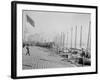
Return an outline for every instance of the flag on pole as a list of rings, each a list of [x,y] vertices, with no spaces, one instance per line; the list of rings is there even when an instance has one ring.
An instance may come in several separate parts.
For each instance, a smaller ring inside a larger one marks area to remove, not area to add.
[[[33,19],[32,21],[32,18],[31,18],[27,15],[26,14],[27,22],[29,23],[34,27],[35,27],[35,23]]]

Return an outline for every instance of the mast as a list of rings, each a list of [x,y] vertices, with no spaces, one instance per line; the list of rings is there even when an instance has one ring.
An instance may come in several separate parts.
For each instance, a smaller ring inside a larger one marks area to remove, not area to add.
[[[77,27],[76,25],[75,37],[75,47],[76,49],[76,45],[77,33]]]
[[[64,50],[64,46],[65,40],[65,35],[63,31],[62,34],[62,50]]]
[[[72,36],[73,26],[71,29],[71,49],[72,47]]]
[[[63,40],[62,31],[61,33],[61,51],[62,49],[63,44]]]
[[[68,31],[67,33],[67,49],[68,47]]]
[[[63,31],[63,48],[64,50],[65,39],[65,35]]]
[[[80,48],[82,48],[82,27],[81,25],[80,34]]]
[[[89,22],[89,27],[88,34],[87,45],[87,51],[89,47],[89,41],[90,43],[89,39],[90,41],[90,30],[91,22]]]

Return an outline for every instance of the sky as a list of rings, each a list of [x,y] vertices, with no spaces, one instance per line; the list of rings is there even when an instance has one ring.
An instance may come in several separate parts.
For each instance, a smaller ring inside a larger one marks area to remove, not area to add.
[[[68,36],[68,42],[70,46],[71,40],[71,28],[73,28],[72,37],[72,44],[74,47],[75,41],[75,29],[77,25],[77,42],[75,43],[80,44],[80,30],[82,25],[82,43],[86,45],[87,44],[88,34],[89,28],[89,24],[91,16],[90,14],[77,13],[63,12],[52,12],[48,11],[50,12],[44,11],[33,11],[35,10],[31,11],[27,10],[26,12],[24,9],[23,14],[23,35],[24,39],[28,40],[30,37],[36,40],[39,40],[40,38],[44,40],[51,41],[53,41],[56,36],[60,36],[62,31],[65,35],[65,44],[67,41],[67,34]],[[35,26],[34,28],[31,24],[27,22],[26,15],[27,15],[35,22]]]

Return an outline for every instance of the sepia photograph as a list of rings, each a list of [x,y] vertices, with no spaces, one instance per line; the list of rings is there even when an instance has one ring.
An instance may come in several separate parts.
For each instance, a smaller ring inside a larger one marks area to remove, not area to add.
[[[40,69],[53,68],[74,67],[78,67],[91,66],[91,29],[90,31],[91,25],[91,14],[87,13],[80,13],[62,12],[44,11],[39,11],[23,10],[23,25],[22,29],[23,34],[22,39],[23,44],[22,53],[22,66],[23,70],[32,69]]]

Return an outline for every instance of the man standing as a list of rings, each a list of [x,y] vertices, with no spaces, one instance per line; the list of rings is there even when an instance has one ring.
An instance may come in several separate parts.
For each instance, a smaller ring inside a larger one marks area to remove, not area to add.
[[[27,49],[26,56],[28,54],[30,57],[29,47],[30,46],[26,45],[26,51]]]
[[[81,53],[83,64],[82,64],[84,67],[84,62],[85,56],[85,52],[82,47],[82,53]]]

